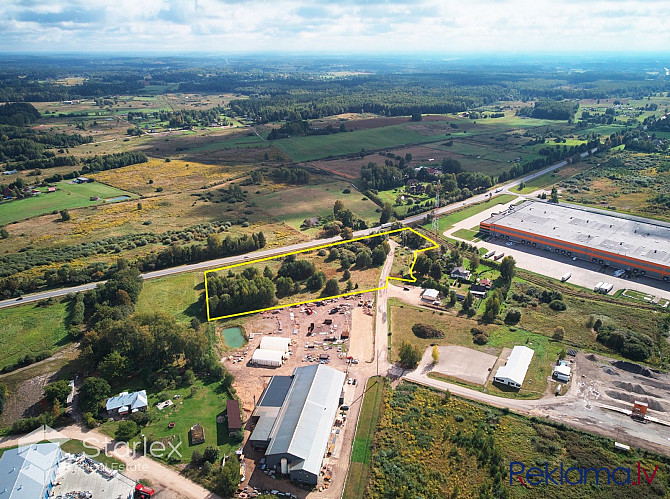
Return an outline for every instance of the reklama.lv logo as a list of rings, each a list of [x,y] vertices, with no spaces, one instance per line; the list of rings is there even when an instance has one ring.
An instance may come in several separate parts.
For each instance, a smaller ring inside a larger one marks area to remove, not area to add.
[[[644,485],[644,480],[651,486],[659,466],[655,466],[654,470],[650,474],[638,461],[637,469],[626,467],[618,467],[612,470],[608,467],[596,468],[590,468],[572,467],[565,469],[562,461],[559,467],[550,469],[549,464],[545,462],[544,467],[533,467],[527,468],[522,462],[510,462],[510,485],[517,481],[524,485],[572,485],[585,485],[589,483],[598,485],[602,483],[621,485]],[[633,478],[637,475],[637,481]]]

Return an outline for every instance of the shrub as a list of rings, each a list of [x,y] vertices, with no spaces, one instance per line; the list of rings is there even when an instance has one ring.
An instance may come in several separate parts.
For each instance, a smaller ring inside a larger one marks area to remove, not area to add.
[[[213,463],[219,458],[219,450],[217,447],[209,445],[205,450],[203,454],[203,459],[208,462]]]
[[[204,458],[203,457],[201,453],[197,450],[195,450],[192,455],[191,460],[191,464],[195,466],[200,466],[202,463]]]
[[[414,334],[418,337],[426,339],[435,338],[444,338],[445,334],[441,331],[429,325],[416,323],[412,326],[412,330]]]
[[[561,341],[564,339],[565,331],[563,327],[561,326],[557,326],[554,331],[552,337],[554,340]]]
[[[566,310],[567,307],[565,303],[561,300],[555,299],[557,300],[554,300],[549,303],[549,307],[553,310],[558,311],[562,311]]]
[[[488,340],[488,336],[484,334],[478,334],[473,337],[473,341],[475,344],[482,345],[486,344]]]
[[[521,311],[516,309],[512,309],[507,312],[507,313],[504,320],[506,324],[510,325],[514,325],[518,323],[520,321],[521,315]]]
[[[140,429],[137,423],[131,420],[121,421],[115,433],[115,440],[119,441],[128,442],[133,437],[139,433]]]

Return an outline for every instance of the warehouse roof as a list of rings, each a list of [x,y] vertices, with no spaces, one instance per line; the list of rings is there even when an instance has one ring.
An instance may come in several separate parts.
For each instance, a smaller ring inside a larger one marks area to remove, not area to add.
[[[268,350],[259,348],[255,350],[252,356],[252,362],[261,363],[271,362],[273,365],[278,362],[280,366],[283,362],[283,357],[284,353],[280,351],[274,350]]]
[[[493,226],[501,226],[525,231],[563,241],[663,265],[670,265],[670,224],[649,219],[589,208],[531,201],[527,201],[494,216],[483,222]]]
[[[271,441],[266,454],[288,454],[296,457],[290,470],[302,470],[318,475],[331,433],[331,428],[338,410],[340,393],[345,380],[345,373],[320,364],[296,368],[293,374],[293,382],[270,435]]]
[[[515,346],[507,361],[506,365],[499,368],[495,374],[495,378],[506,378],[520,385],[522,385],[532,358],[534,354],[533,350],[525,346]]]
[[[251,417],[259,417],[249,440],[256,442],[269,442],[271,432],[280,409],[284,402],[293,380],[293,376],[273,376],[261,395],[256,407]]]
[[[284,352],[288,352],[289,346],[291,341],[289,338],[281,337],[265,336],[261,338],[260,347],[261,349],[270,350],[274,350]]]
[[[4,498],[33,498],[44,497],[51,476],[58,461],[60,449],[60,443],[43,443],[23,446],[5,451],[0,460],[0,495]]]

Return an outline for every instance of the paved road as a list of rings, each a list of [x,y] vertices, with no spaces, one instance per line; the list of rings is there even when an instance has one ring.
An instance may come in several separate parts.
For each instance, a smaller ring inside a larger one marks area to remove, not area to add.
[[[159,270],[142,274],[142,279],[149,279],[229,265],[241,262],[247,259],[256,259],[309,248],[342,240],[339,236],[329,238],[319,239],[282,247],[269,249],[248,254],[210,260],[204,262]],[[0,308],[30,303],[49,298],[63,296],[69,293],[75,293],[93,289],[104,280],[73,287],[56,289],[23,296],[22,300],[13,299],[0,301]],[[568,161],[563,161],[534,172],[524,177],[508,183],[495,190],[499,192],[506,191],[522,182],[526,182],[551,171],[566,165]],[[441,214],[447,213],[463,207],[485,201],[491,197],[494,191],[490,191],[485,193],[479,194],[461,202],[442,207],[437,211]],[[427,213],[422,213],[403,219],[402,224],[409,225],[422,222],[426,218]],[[363,237],[377,231],[380,227],[374,227],[355,232],[353,237]],[[587,152],[581,155],[586,156]]]

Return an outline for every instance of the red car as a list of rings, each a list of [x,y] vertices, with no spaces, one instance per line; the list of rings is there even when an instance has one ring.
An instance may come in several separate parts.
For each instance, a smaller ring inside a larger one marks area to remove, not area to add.
[[[144,499],[152,497],[155,494],[153,489],[142,484],[138,483],[135,488],[135,492],[134,497],[136,499]]]

